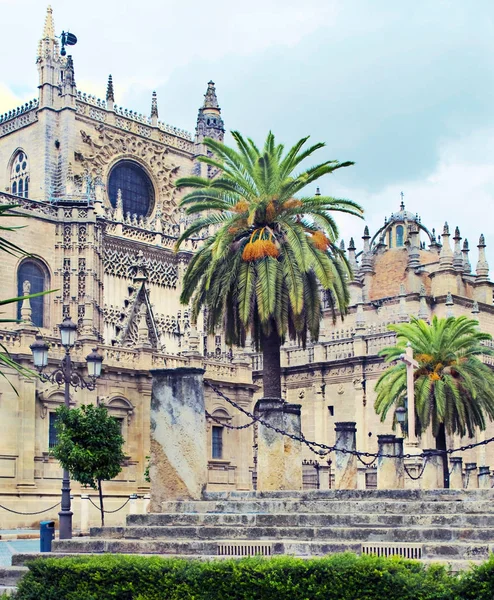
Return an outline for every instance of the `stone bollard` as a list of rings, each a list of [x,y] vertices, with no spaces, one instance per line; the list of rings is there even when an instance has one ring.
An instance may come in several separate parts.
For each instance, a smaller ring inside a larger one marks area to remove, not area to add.
[[[90,526],[89,523],[89,495],[85,494],[81,494],[80,499],[80,516],[81,520],[80,529],[81,533],[89,533]]]
[[[302,490],[302,475],[301,442],[283,435],[259,423],[258,431],[257,478],[257,490],[261,491],[290,490]],[[277,398],[262,398],[256,403],[255,414],[269,425],[297,436],[301,436],[301,405],[295,404],[288,404]]]
[[[463,489],[463,481],[462,464],[463,460],[462,457],[451,457],[450,460],[451,469],[450,470],[450,477],[449,481],[450,489]]]
[[[399,438],[402,444],[397,444],[397,439],[395,435],[378,435],[378,452],[379,456],[377,460],[377,489],[402,489],[404,486],[403,450],[403,439]],[[392,458],[381,456],[387,454],[401,457],[398,458]]]
[[[424,470],[421,479],[422,489],[439,489],[444,487],[443,474],[443,466],[441,453],[434,449],[425,449],[423,452],[425,464]]]
[[[133,514],[137,514],[137,494],[134,493],[129,496],[129,510],[128,514],[133,515]]]
[[[477,471],[477,463],[465,463],[465,489],[477,489],[479,486]]]
[[[398,458],[395,459],[396,477],[397,489],[405,489],[405,480],[404,457],[404,439],[401,437],[395,437],[394,453]]]
[[[300,441],[283,436],[284,446],[284,485],[283,489],[290,490],[302,490],[302,450]],[[297,404],[283,404],[283,416],[284,430],[288,433],[301,437],[301,405]]]
[[[335,422],[336,444],[334,465],[335,479],[335,489],[357,489],[357,457],[347,452],[342,452],[337,449],[353,451],[356,450],[356,422]]]
[[[284,452],[284,437],[278,433],[260,423],[258,424],[257,450],[257,491],[274,491],[284,489],[285,477]],[[280,429],[284,428],[283,400],[275,398],[262,398],[256,404],[254,412],[257,416],[270,425]]]
[[[478,474],[478,487],[484,489],[490,489],[491,485],[490,478],[490,466],[480,466]]]
[[[200,500],[207,483],[207,448],[203,378],[204,369],[184,367],[182,368],[152,370],[151,423],[151,456],[150,463],[151,497],[150,508],[151,512],[160,512],[163,500]]]

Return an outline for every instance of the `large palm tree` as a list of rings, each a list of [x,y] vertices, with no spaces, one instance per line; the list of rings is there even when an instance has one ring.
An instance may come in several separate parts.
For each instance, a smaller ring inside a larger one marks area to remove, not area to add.
[[[192,299],[192,320],[196,320],[202,308],[207,307],[207,328],[211,333],[218,329],[224,330],[227,344],[244,346],[249,332],[257,348],[263,351],[263,384],[265,397],[281,397],[280,348],[286,338],[297,339],[305,346],[307,339],[317,340],[322,313],[321,290],[325,293],[335,319],[337,312],[345,313],[349,298],[346,284],[350,269],[344,254],[336,244],[339,232],[333,215],[339,212],[362,216],[362,210],[355,202],[319,195],[294,197],[321,177],[354,163],[349,162],[327,161],[294,174],[296,168],[325,144],[320,143],[304,148],[308,138],[303,138],[286,153],[282,144],[276,144],[273,133],[269,133],[263,148],[259,150],[252,140],[243,138],[238,132],[231,132],[238,149],[232,148],[208,138],[204,143],[211,152],[210,157],[199,157],[200,161],[219,171],[214,179],[193,176],[179,179],[175,184],[180,188],[195,188],[180,201],[189,215],[199,216],[179,238],[176,248],[186,239],[204,232],[211,233],[189,263],[184,279],[181,301],[188,304]]]
[[[408,344],[412,346],[414,357],[418,364],[414,371],[414,382],[416,417],[416,434],[421,435],[430,425],[436,441],[436,449],[446,450],[446,433],[472,437],[477,429],[486,430],[486,418],[494,420],[494,371],[481,361],[480,355],[492,354],[492,350],[481,343],[492,339],[490,335],[479,331],[478,322],[465,316],[444,318],[434,316],[431,325],[414,317],[406,324],[390,325],[389,329],[397,333],[397,344],[380,352],[387,362],[397,361],[404,352]],[[375,408],[383,422],[392,407],[404,406],[407,386],[406,365],[399,361],[383,373],[377,382]],[[447,456],[444,452],[443,457],[445,486],[448,480],[448,469]]]

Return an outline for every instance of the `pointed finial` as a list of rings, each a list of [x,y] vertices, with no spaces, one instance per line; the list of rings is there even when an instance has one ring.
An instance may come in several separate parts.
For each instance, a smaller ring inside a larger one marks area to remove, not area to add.
[[[481,234],[479,238],[478,248],[479,247],[486,247],[485,240],[484,234]]]
[[[203,106],[205,108],[214,108],[218,109],[219,106],[216,94],[215,85],[211,79],[208,83],[208,86]]]
[[[343,238],[340,243],[340,250],[343,252],[345,252],[345,244]]]
[[[449,228],[449,226],[447,222],[445,222],[443,230],[443,236],[447,236],[450,235]]]
[[[316,187],[315,197],[316,196],[320,196],[321,194],[320,188],[318,187]]]
[[[400,192],[401,200],[400,207],[400,211],[404,211],[405,210],[404,199],[404,195],[403,191]]]
[[[111,73],[108,78],[107,88],[106,97],[107,102],[114,102],[114,92],[112,76]]]
[[[157,99],[157,95],[156,91],[153,91],[152,95],[151,112],[151,117],[155,117],[158,118],[158,110]]]
[[[55,29],[53,17],[53,11],[51,5],[47,6],[47,11],[45,19],[43,34],[43,39],[55,39]]]
[[[364,228],[364,233],[363,237],[366,238],[370,238],[369,229],[367,225]]]
[[[461,239],[460,235],[460,231],[458,226],[456,226],[455,231],[454,238],[452,239]]]
[[[355,244],[353,237],[351,237],[350,240],[348,248],[350,250],[354,250],[356,249]]]

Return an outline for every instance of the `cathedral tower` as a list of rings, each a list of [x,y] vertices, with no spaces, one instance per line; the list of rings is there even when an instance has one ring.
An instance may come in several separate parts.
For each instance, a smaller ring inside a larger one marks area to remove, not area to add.
[[[221,115],[221,110],[219,106],[214,81],[209,81],[203,105],[199,110],[198,115],[196,128],[195,143],[196,156],[207,155],[212,153],[203,145],[203,140],[208,137],[223,143],[224,135],[224,124]],[[215,173],[214,168],[204,165],[196,161],[193,174],[213,177]]]

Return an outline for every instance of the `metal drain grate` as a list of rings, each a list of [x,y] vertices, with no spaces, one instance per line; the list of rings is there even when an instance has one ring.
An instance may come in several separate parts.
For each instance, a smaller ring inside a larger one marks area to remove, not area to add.
[[[272,554],[272,544],[268,543],[254,543],[246,542],[244,543],[241,542],[237,543],[219,543],[217,547],[217,554],[220,556],[256,556],[254,555],[269,556]]]
[[[370,543],[362,544],[361,552],[366,555],[373,554],[379,556],[388,557],[396,555],[408,559],[422,559],[422,544],[400,543],[393,544],[393,543],[382,542],[380,543]]]

